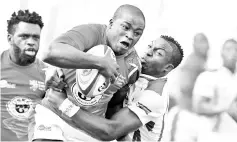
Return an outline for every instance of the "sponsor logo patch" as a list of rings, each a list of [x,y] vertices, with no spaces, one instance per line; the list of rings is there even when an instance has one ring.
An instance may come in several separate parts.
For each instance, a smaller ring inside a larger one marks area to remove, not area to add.
[[[47,126],[42,125],[38,126],[37,130],[44,131],[51,131],[52,130],[51,126]]]
[[[31,99],[23,97],[15,97],[9,101],[6,105],[8,111],[14,118],[21,119],[28,119],[31,114],[33,110],[33,103]]]
[[[16,88],[16,84],[9,83],[5,80],[0,80],[0,88]]]
[[[31,85],[30,89],[34,91],[36,91],[38,89],[42,91],[45,90],[45,86],[44,82],[39,81],[35,80],[29,80],[29,84]]]

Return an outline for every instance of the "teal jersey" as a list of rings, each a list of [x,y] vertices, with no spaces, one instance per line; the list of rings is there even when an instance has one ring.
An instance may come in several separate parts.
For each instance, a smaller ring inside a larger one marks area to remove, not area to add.
[[[1,55],[1,78],[0,82],[1,94],[1,141],[28,141],[28,127],[31,122],[33,122],[33,117],[35,105],[41,101],[45,94],[45,83],[44,85],[45,75],[43,69],[46,68],[45,64],[37,59],[34,63],[28,66],[20,66],[14,63],[10,59],[9,54],[9,50],[5,50]]]
[[[119,75],[116,81],[102,94],[92,98],[86,97],[80,93],[76,84],[76,69],[63,69],[65,76],[65,80],[69,87],[66,90],[69,99],[75,104],[79,106],[85,110],[94,114],[104,117],[106,112],[108,103],[111,99],[114,93],[125,85],[131,82],[130,79],[133,75],[140,72],[141,65],[138,57],[137,53],[133,47],[127,54],[116,57],[117,63],[120,66],[119,71]],[[88,25],[82,25],[74,28],[56,39],[57,42],[65,43],[71,45],[80,50],[84,51],[84,48],[88,49],[101,44],[106,45],[106,41],[105,34],[106,26],[97,24],[90,24]],[[62,116],[60,111],[54,109],[47,100],[44,100],[42,104],[63,118],[68,123],[73,126],[73,124],[70,118],[64,117]]]

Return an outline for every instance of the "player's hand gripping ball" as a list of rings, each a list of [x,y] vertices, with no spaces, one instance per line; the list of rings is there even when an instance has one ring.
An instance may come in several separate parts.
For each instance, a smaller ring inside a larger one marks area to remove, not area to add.
[[[87,97],[94,97],[103,93],[107,90],[110,85],[111,84],[109,79],[107,79],[102,75],[100,74],[98,69],[77,69],[76,72],[76,82],[81,93]],[[105,56],[111,59],[111,61],[115,61],[116,62],[115,54],[114,53],[110,47],[105,45],[97,45],[86,52],[96,56],[105,57]]]

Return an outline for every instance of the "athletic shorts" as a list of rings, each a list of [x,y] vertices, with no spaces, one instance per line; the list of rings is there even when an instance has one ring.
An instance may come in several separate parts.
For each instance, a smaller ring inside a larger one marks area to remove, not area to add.
[[[29,133],[29,138],[31,141],[37,139],[45,139],[60,140],[68,142],[86,141],[100,141],[98,140],[93,138],[87,134],[83,131],[78,129],[76,129],[68,124],[56,114],[47,108],[41,105],[37,105],[35,109],[36,112],[35,117],[35,123],[31,129],[32,129],[32,132]]]

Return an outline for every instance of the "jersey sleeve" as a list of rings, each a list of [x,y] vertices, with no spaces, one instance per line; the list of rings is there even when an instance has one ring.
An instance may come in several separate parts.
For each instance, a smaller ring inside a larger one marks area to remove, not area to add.
[[[165,101],[164,98],[157,93],[151,90],[145,90],[139,93],[143,93],[140,96],[140,97],[132,101],[132,103],[128,105],[128,108],[135,113],[142,123],[144,125],[150,121],[151,121],[159,117],[161,117],[165,110],[164,101]]]
[[[98,43],[102,37],[101,38],[98,30],[99,28],[98,24],[97,26],[93,25],[81,25],[76,27],[75,27],[67,32],[58,37],[55,41],[61,43],[69,44],[70,45],[82,51],[86,51],[92,47],[99,44],[101,43]]]

